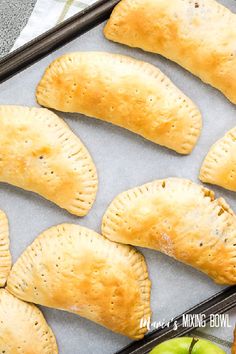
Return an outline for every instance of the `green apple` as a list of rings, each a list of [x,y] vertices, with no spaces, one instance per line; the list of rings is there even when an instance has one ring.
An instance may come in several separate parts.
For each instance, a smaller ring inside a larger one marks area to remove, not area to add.
[[[156,346],[150,353],[151,354],[227,354],[223,350],[211,342],[206,340],[194,338],[186,337],[181,337],[183,338],[178,338],[169,340],[162,343]]]

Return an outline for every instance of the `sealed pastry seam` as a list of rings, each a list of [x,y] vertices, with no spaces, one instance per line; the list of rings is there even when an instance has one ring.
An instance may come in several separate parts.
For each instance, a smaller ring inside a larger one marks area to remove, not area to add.
[[[19,349],[22,353],[57,354],[58,352],[56,340],[51,329],[47,324],[40,310],[35,306],[31,304],[23,302],[15,297],[6,290],[4,289],[0,289],[0,349],[1,353],[11,354],[19,352]]]
[[[17,186],[24,189],[35,192],[50,200],[73,214],[80,216],[86,215],[91,207],[95,199],[97,188],[97,178],[96,169],[90,155],[85,147],[80,140],[58,116],[46,109],[15,106],[0,106],[0,126],[4,131],[1,137],[0,154],[0,180]],[[8,168],[3,169],[7,164]]]
[[[189,154],[196,143],[200,133],[202,124],[200,112],[190,99],[183,94],[159,69],[150,64],[126,56],[101,52],[78,53],[65,54],[53,62],[46,71],[37,88],[36,96],[38,103],[44,106],[67,112],[78,112],[113,123],[132,131],[158,144],[163,145],[183,154]]]
[[[174,0],[167,2],[164,0],[122,0],[114,9],[111,16],[104,29],[105,38],[133,47],[137,47],[147,51],[163,55],[163,56],[176,62],[197,76],[203,81],[217,88],[225,94],[232,102],[236,103],[235,69],[236,65],[235,46],[236,32],[235,28],[236,22],[236,15],[224,6],[213,0]]]
[[[141,327],[141,319],[149,319],[151,315],[150,308],[150,282],[145,261],[142,255],[131,247],[114,243],[88,229],[75,225],[63,224],[51,228],[39,236],[24,252],[13,267],[8,280],[7,289],[14,295],[23,300],[76,313],[100,324],[114,331],[128,336],[135,339],[139,339],[143,337],[147,330],[144,323]],[[52,244],[56,251],[52,251]],[[134,303],[130,304],[131,298]]]
[[[234,191],[236,191],[236,161],[235,157],[236,151],[236,128],[234,128],[229,131],[211,147],[209,151],[202,164],[199,177],[202,182],[204,182],[218,185],[227,189]]]
[[[67,125],[61,120],[61,129],[55,130],[55,133],[58,139],[64,148],[66,153],[68,153],[68,159],[70,159],[75,169],[78,168],[77,162],[82,160],[82,165],[79,171],[81,175],[83,187],[83,192],[78,191],[75,196],[74,203],[73,201],[70,209],[73,214],[75,214],[79,212],[83,215],[87,213],[93,203],[95,199],[95,195],[97,190],[97,175],[96,168],[91,158],[89,153],[77,136],[69,130]],[[41,116],[41,119],[44,119],[45,123],[47,123],[47,117]],[[62,129],[65,128],[66,130]]]
[[[10,248],[9,239],[9,227],[7,218],[6,214],[2,211],[0,209],[0,287],[2,287],[5,285],[7,277],[10,271],[11,265],[11,256],[9,246]]]
[[[120,242],[155,249],[194,267],[206,273],[218,283],[227,284],[236,284],[236,219],[234,213],[223,198],[215,199],[214,193],[190,181],[176,178],[167,179],[154,181],[122,193],[116,197],[105,212],[102,222],[102,234],[113,241]]]

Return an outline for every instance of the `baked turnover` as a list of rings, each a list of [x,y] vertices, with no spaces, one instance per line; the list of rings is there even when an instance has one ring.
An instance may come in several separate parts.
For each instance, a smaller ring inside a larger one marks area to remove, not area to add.
[[[52,331],[46,322],[40,310],[34,305],[23,302],[12,295],[6,289],[0,289],[0,353],[13,354],[33,354],[57,354],[58,352],[56,340]]]
[[[215,199],[213,192],[188,180],[177,178],[169,178],[162,180],[157,180],[122,193],[113,200],[105,213],[102,223],[102,234],[113,241],[154,249],[162,252],[176,259],[194,267],[210,276],[215,282],[223,284],[236,284],[236,217],[223,198]]]
[[[119,333],[135,339],[141,339],[148,329],[141,325],[141,318],[150,318],[150,282],[144,257],[135,249],[125,245],[114,243],[93,231],[78,225],[62,224],[49,229],[39,236],[26,250],[14,265],[10,273],[7,284],[8,290],[17,297],[23,300],[75,313]]]
[[[0,106],[0,181],[8,183],[27,190],[32,191],[37,193],[73,214],[80,216],[86,215],[90,209],[95,199],[97,188],[97,178],[96,169],[89,153],[78,137],[74,135],[67,125],[55,114],[47,109],[16,106]]]
[[[157,53],[165,57],[174,61],[185,68],[205,82],[220,90],[230,100],[236,104],[236,50],[235,46],[236,38],[236,15],[228,9],[217,2],[212,0],[122,0],[114,9],[104,31],[106,38],[121,43],[134,47],[140,48],[146,51]]]
[[[38,86],[36,94],[37,100],[40,105],[66,112],[77,112],[115,124],[138,134],[153,142],[164,146],[186,155],[191,152],[197,141],[201,130],[201,114],[192,101],[188,98],[158,69],[150,64],[136,60],[131,57],[108,53],[98,52],[78,52],[64,55],[53,62],[48,68]]]
[[[220,139],[213,145],[205,158],[201,168],[199,177],[202,182],[218,185],[232,191],[236,191],[236,127],[226,133],[224,137]]]

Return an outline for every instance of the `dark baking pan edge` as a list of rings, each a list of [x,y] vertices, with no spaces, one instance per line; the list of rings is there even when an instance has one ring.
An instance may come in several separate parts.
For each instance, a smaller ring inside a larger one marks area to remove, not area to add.
[[[118,354],[146,354],[150,352],[156,345],[166,340],[182,336],[192,331],[196,327],[185,327],[183,324],[183,316],[187,314],[194,315],[204,315],[204,319],[206,323],[209,322],[211,314],[212,315],[225,313],[236,305],[236,286],[232,286],[227,288],[204,301],[177,317],[167,326],[153,331],[144,337],[142,341],[133,342],[126,347],[115,353]],[[178,328],[176,330],[176,323]]]
[[[0,83],[5,81],[49,54],[106,20],[114,7],[120,0],[101,0],[58,25],[6,56],[0,60]],[[146,354],[158,344],[166,340],[184,335],[193,330],[193,327],[184,327],[182,320],[184,314],[204,314],[206,317],[206,322],[208,322],[211,314],[221,314],[236,306],[236,285],[226,289],[197,305],[174,319],[169,325],[151,332],[141,341],[133,342],[126,347],[117,352],[116,354]],[[176,331],[175,327],[176,322],[178,327]]]
[[[57,49],[96,26],[106,20],[109,16],[112,10],[119,0],[101,0],[86,8],[86,9],[71,17],[67,20],[49,30],[13,52],[7,55],[2,59],[0,61],[0,83],[8,79],[49,54]]]

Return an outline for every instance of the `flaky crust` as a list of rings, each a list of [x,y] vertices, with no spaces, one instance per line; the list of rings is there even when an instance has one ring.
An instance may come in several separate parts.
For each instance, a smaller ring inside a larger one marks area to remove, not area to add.
[[[146,264],[143,256],[133,248],[111,242],[93,231],[78,225],[62,224],[49,229],[39,236],[26,250],[14,265],[8,278],[7,289],[16,296],[26,301],[64,310],[78,314],[102,325],[114,331],[136,339],[142,338],[148,329],[140,325],[141,318],[150,318],[150,284]]]
[[[11,354],[57,354],[58,352],[56,340],[52,331],[46,322],[40,310],[34,305],[23,302],[12,295],[4,289],[0,289],[0,353]]]
[[[208,83],[222,91],[232,102],[236,103],[236,53],[235,49],[236,33],[236,15],[226,8],[214,0],[122,0],[114,9],[104,31],[106,38],[121,43],[148,51],[160,54],[176,62],[207,83]]]
[[[122,193],[115,198],[105,213],[102,223],[102,234],[113,241],[155,249],[196,268],[208,274],[215,282],[223,284],[236,284],[236,217],[223,198],[215,199],[214,193],[188,180],[176,178],[169,178],[162,180],[157,180]]]
[[[212,146],[204,160],[203,164],[202,164],[199,177],[201,181],[212,184],[218,185],[232,191],[236,191],[236,127],[226,133],[223,138],[220,139]]]
[[[199,136],[201,128],[201,114],[192,101],[188,98],[157,68],[147,63],[136,60],[130,57],[115,54],[99,52],[79,52],[64,55],[53,62],[46,71],[37,88],[36,96],[38,103],[44,106],[67,112],[77,112],[107,121],[132,131],[156,143],[174,150],[182,154],[187,154],[191,152]]]
[[[82,216],[87,214],[93,203],[96,195],[97,187],[97,178],[96,169],[90,155],[85,147],[80,140],[58,116],[46,109],[15,106],[0,106],[0,129],[1,133],[0,142],[0,181],[8,183],[39,194],[75,215]]]
[[[1,209],[0,212],[0,287],[2,287],[5,285],[7,277],[10,271],[11,265],[11,256],[9,246],[10,248],[9,239],[9,229],[8,220],[6,215]]]

